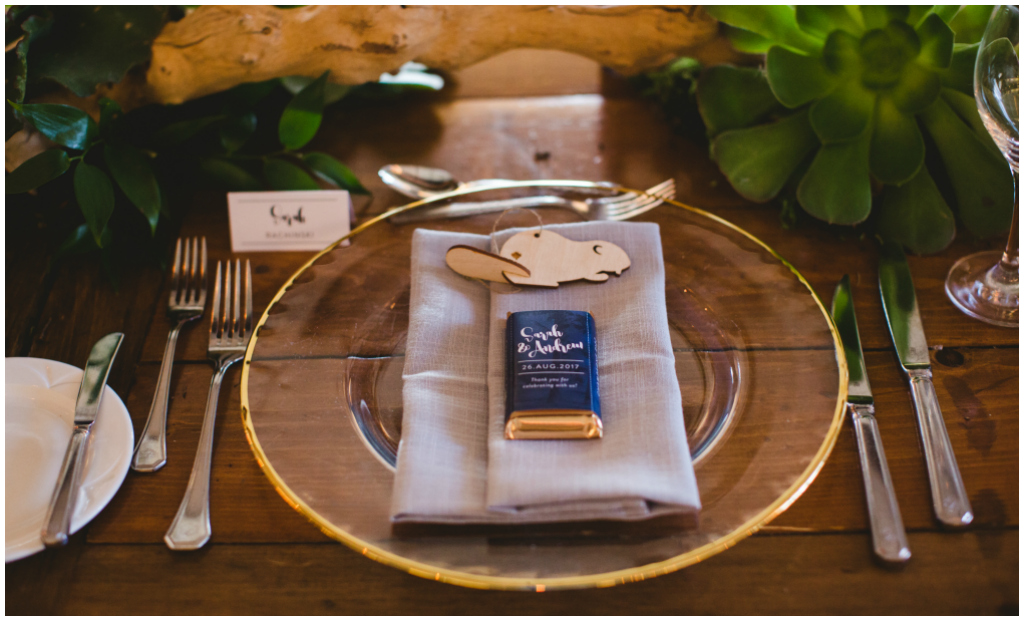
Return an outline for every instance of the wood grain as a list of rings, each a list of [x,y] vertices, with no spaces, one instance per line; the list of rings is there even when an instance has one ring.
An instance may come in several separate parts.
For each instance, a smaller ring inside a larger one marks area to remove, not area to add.
[[[959,533],[910,533],[909,540],[915,557],[902,572],[880,568],[869,559],[869,535],[762,536],[690,568],[649,581],[597,590],[536,593],[486,592],[439,584],[375,563],[340,545],[214,545],[193,554],[174,553],[162,546],[86,545],[76,564],[77,576],[89,576],[87,581],[66,576],[52,600],[25,597],[36,589],[29,579],[34,570],[51,560],[46,554],[30,558],[7,572],[7,614],[262,614],[434,614],[487,615],[499,610],[504,614],[701,615],[852,614],[919,615],[1018,614],[1018,532],[1014,530]]]

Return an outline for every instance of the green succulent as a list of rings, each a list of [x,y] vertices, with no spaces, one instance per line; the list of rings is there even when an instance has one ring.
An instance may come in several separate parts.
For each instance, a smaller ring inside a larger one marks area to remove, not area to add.
[[[857,225],[870,219],[879,235],[900,242],[916,253],[931,253],[946,248],[957,231],[951,202],[965,228],[983,238],[1008,230],[1013,208],[1013,184],[1008,165],[983,127],[973,99],[973,68],[981,32],[992,7],[920,6],[710,6],[705,10],[727,25],[731,41],[739,51],[767,54],[764,69],[719,65],[702,70],[697,87],[698,106],[711,140],[711,155],[736,191],[752,201],[765,202],[781,195],[794,198],[808,214],[832,224]]]

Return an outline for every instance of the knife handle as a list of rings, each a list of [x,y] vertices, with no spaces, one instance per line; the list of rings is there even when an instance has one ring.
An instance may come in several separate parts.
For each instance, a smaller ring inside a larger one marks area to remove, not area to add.
[[[71,521],[75,508],[86,447],[90,431],[88,426],[80,426],[76,425],[71,436],[58,477],[58,482],[51,500],[42,532],[42,541],[46,547],[58,547],[67,545]]]
[[[906,563],[911,556],[906,534],[897,502],[872,405],[850,404],[850,411],[858,445],[875,555],[884,561],[896,564]]]
[[[944,524],[954,527],[964,527],[971,523],[974,516],[961,476],[945,425],[933,383],[931,369],[909,369],[908,373],[911,391],[925,453],[934,511],[938,519]]]

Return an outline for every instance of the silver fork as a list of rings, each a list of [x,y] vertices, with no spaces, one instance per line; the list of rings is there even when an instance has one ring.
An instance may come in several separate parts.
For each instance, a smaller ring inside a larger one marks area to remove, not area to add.
[[[543,206],[569,209],[588,220],[625,220],[641,214],[659,205],[666,199],[673,199],[675,195],[675,179],[669,179],[650,188],[643,193],[628,192],[609,197],[592,198],[580,201],[568,199],[560,196],[537,196],[481,202],[463,202],[416,210],[392,216],[389,221],[399,224],[441,219],[458,218],[503,211],[516,208],[539,207]]]
[[[241,306],[241,260],[236,260],[233,282],[230,260],[226,265],[222,290],[221,283],[221,261],[217,265],[208,349],[208,356],[215,366],[205,411],[197,453],[188,485],[178,512],[164,538],[165,543],[173,550],[196,550],[206,544],[212,533],[209,511],[209,491],[214,431],[220,387],[226,371],[232,364],[242,359],[253,329],[252,280],[250,262],[246,261],[244,310]],[[221,299],[225,307],[221,313]]]
[[[207,250],[206,238],[193,238],[184,242],[184,258],[182,239],[177,240],[174,263],[172,270],[172,284],[168,306],[168,314],[173,325],[169,333],[163,356],[156,388],[147,421],[134,452],[131,465],[134,470],[142,472],[155,472],[166,464],[166,424],[173,364],[178,336],[184,324],[201,316],[205,308],[207,288],[206,283]]]

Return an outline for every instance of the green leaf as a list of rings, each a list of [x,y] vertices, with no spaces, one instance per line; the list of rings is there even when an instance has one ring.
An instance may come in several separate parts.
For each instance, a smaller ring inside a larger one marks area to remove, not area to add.
[[[324,90],[330,71],[326,71],[317,79],[301,90],[286,107],[282,114],[279,124],[279,139],[286,149],[294,150],[303,147],[314,137],[320,126],[324,104]]]
[[[927,169],[922,166],[915,176],[907,183],[898,187],[887,187],[882,195],[878,209],[877,231],[885,238],[902,244],[916,254],[931,254],[945,249],[954,239],[956,231],[954,216],[935,184]]]
[[[353,90],[353,86],[347,85],[335,84],[328,82],[324,88],[324,106],[335,103],[345,97]],[[286,76],[279,79],[280,84],[293,95],[297,94],[315,80],[306,76]]]
[[[883,29],[870,30],[860,39],[859,50],[863,67],[861,79],[864,86],[873,90],[880,90],[894,86],[900,80],[902,70],[909,61],[917,57],[920,52],[920,43],[914,30],[904,22],[892,21]]]
[[[70,161],[65,151],[61,149],[50,149],[32,157],[6,176],[5,187],[5,194],[13,194],[25,192],[34,189],[63,174],[70,166]]]
[[[176,146],[182,144],[207,128],[225,119],[224,115],[217,115],[185,120],[173,123],[162,128],[153,134],[153,141],[157,144],[163,146]]]
[[[32,123],[38,131],[51,140],[63,146],[74,149],[83,149],[98,136],[98,127],[88,114],[76,107],[60,104],[13,104],[14,108]]]
[[[850,140],[864,133],[870,122],[875,104],[876,95],[862,87],[858,81],[850,80],[842,83],[828,95],[811,105],[809,119],[820,141],[825,144]]]
[[[952,29],[936,14],[932,13],[926,17],[916,29],[917,34],[921,44],[921,49],[917,59],[927,65],[936,68],[948,68],[951,61],[954,36]]]
[[[111,126],[123,113],[121,106],[115,101],[104,97],[99,99],[98,103],[100,108],[100,119],[99,126],[101,130],[105,132],[109,130]]]
[[[27,57],[29,45],[27,37],[15,45],[13,53],[6,53],[5,95],[8,100],[18,103],[22,102],[25,96],[27,80]]]
[[[860,40],[843,30],[836,30],[829,35],[823,49],[823,61],[830,71],[836,74],[846,74],[860,69],[861,63],[859,51]]]
[[[53,258],[54,262],[66,257],[86,253],[99,249],[93,236],[90,232],[87,224],[82,224],[72,231],[57,249]],[[112,240],[112,235],[108,226],[100,236],[104,246],[108,246]]]
[[[797,198],[805,210],[815,217],[833,224],[853,225],[865,221],[871,210],[871,185],[868,167],[870,135],[866,132],[860,139],[836,144],[825,144],[819,150],[810,167],[797,188]]]
[[[941,79],[938,73],[923,67],[915,62],[910,62],[905,65],[899,82],[888,92],[902,112],[912,114],[918,112],[932,103],[939,95],[941,88]]]
[[[796,12],[792,6],[776,5],[754,5],[738,6],[717,5],[704,7],[707,13],[722,22],[757,34],[794,50],[814,53],[819,51],[822,45],[822,41],[800,30],[796,21]]]
[[[97,245],[103,248],[102,234],[114,210],[114,194],[113,187],[109,178],[100,168],[81,162],[77,165],[74,175],[74,190],[77,201]]]
[[[264,189],[263,184],[247,170],[225,160],[216,158],[201,158],[198,167],[223,189],[230,191],[260,191]]]
[[[272,92],[276,87],[280,85],[280,80],[276,78],[268,81],[244,83],[225,91],[225,95],[230,102],[238,106],[246,107],[250,107],[254,106],[261,101]]]
[[[835,87],[835,78],[820,58],[808,56],[794,52],[780,46],[773,46],[767,53],[767,78],[775,97],[784,105],[790,108],[795,108],[822,97]]]
[[[905,6],[879,5],[862,5],[858,7],[862,17],[865,29],[874,29],[883,28],[892,22],[892,20],[905,20],[909,15],[909,7]]]
[[[155,235],[161,209],[161,199],[159,185],[148,156],[132,146],[117,142],[110,142],[105,145],[104,154],[106,162],[111,174],[122,191],[146,218],[150,225],[151,234]]]
[[[266,160],[264,167],[264,174],[270,187],[275,190],[317,190],[321,189],[318,183],[301,168],[289,162],[275,158]]]
[[[764,54],[774,44],[773,41],[758,34],[739,28],[723,24],[722,27],[725,34],[734,48],[738,51],[753,54]]]
[[[150,6],[62,6],[49,35],[33,43],[33,61],[30,67],[30,76],[53,79],[83,97],[91,95],[98,83],[115,83],[120,81],[129,68],[150,58],[150,46],[162,28],[166,15],[166,8]]]
[[[956,112],[959,117],[971,127],[982,142],[986,144],[993,152],[1001,155],[998,148],[981,119],[975,99],[956,90],[946,88],[941,90],[941,96],[950,107]]]
[[[954,44],[950,66],[939,74],[943,86],[954,89],[966,94],[973,96],[973,77],[974,67],[979,47],[978,43],[967,45]]]
[[[303,161],[320,177],[354,194],[361,194],[366,195],[370,192],[362,185],[354,173],[345,165],[329,155],[317,152],[313,152],[302,155]]]
[[[924,163],[925,149],[923,138],[914,116],[903,113],[890,98],[881,95],[878,99],[874,116],[874,123],[870,154],[870,169],[873,176],[884,183],[899,185],[905,183],[916,175]]]
[[[803,159],[817,146],[818,142],[809,124],[806,111],[801,111],[774,123],[727,131],[719,134],[712,144],[712,155],[735,190],[747,199],[758,202],[764,202],[776,196]]]
[[[698,108],[706,126],[709,137],[713,137],[724,131],[746,127],[763,121],[774,111],[783,110],[774,96],[764,73],[756,69],[735,67],[730,65],[717,65],[705,68],[700,74],[696,90]]]
[[[954,192],[958,214],[967,228],[982,238],[1005,232],[1009,227],[1014,207],[1014,193],[1013,180],[1007,162],[983,143],[971,128],[962,121],[943,99],[939,98],[919,115],[936,145]]]
[[[229,116],[221,126],[219,132],[220,140],[225,149],[229,154],[233,153],[242,147],[255,132],[257,124],[257,118],[254,113],[250,113]]]
[[[945,22],[950,22],[962,7],[959,5],[936,5],[931,7],[931,13],[937,16]]]
[[[949,21],[949,25],[955,34],[954,43],[975,43],[980,41],[994,8],[992,5],[964,5],[957,13],[953,19]]]
[[[804,32],[825,39],[832,31],[840,29],[858,36],[862,34],[864,30],[861,24],[855,19],[845,5],[827,5],[823,6],[807,5],[796,5],[796,20],[798,25]]]

